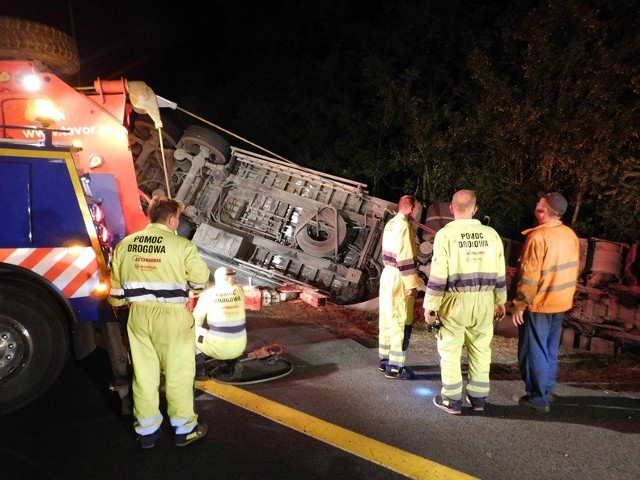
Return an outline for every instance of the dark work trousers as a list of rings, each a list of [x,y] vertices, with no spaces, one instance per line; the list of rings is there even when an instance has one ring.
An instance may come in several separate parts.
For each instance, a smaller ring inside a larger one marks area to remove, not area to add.
[[[558,357],[562,331],[562,321],[565,313],[540,313],[524,311],[524,323],[518,327],[518,360],[521,377],[525,384],[525,391],[533,402],[541,406],[549,406],[549,396],[554,392],[558,368]]]

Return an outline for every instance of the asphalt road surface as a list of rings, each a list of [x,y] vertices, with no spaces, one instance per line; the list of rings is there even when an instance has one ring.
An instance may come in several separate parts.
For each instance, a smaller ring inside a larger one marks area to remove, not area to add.
[[[248,320],[250,347],[255,348],[275,342],[285,347],[282,356],[294,365],[293,373],[274,381],[236,387],[211,380],[197,383],[196,410],[211,429],[205,439],[183,448],[174,447],[166,419],[163,428],[164,434],[153,449],[143,451],[134,440],[131,415],[121,415],[119,397],[108,390],[109,368],[105,352],[99,349],[82,362],[70,361],[54,386],[42,397],[22,410],[0,417],[0,476],[1,480],[36,479],[237,479],[428,479],[635,479],[640,478],[640,395],[636,392],[610,392],[559,385],[559,398],[547,416],[517,405],[511,397],[522,393],[522,382],[494,367],[489,409],[481,414],[465,408],[462,415],[452,416],[436,408],[430,401],[439,389],[439,370],[435,352],[426,353],[417,344],[409,362],[419,375],[415,381],[387,380],[376,368],[377,349],[347,338],[338,338],[320,327],[278,325],[253,313]]]

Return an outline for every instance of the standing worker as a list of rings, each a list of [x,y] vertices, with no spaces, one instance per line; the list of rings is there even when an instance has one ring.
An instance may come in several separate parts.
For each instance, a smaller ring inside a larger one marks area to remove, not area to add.
[[[416,236],[410,217],[416,206],[417,200],[413,196],[405,195],[398,201],[398,213],[385,224],[382,240],[382,258],[384,266],[380,279],[379,296],[379,369],[385,372],[386,377],[392,379],[415,379],[415,374],[405,366],[414,315],[414,304],[419,284],[416,259],[417,253]]]
[[[231,360],[240,357],[246,349],[247,341],[245,303],[244,289],[236,283],[235,272],[229,267],[219,267],[214,273],[214,286],[201,292],[193,313],[196,323],[196,379],[206,378],[205,356],[218,360]],[[205,320],[208,328],[204,328]]]
[[[153,197],[147,212],[150,222],[144,230],[127,236],[117,246],[113,254],[111,285],[109,301],[114,307],[130,305],[127,329],[133,368],[133,402],[134,426],[141,448],[152,448],[160,435],[163,417],[159,409],[160,374],[164,372],[168,415],[175,434],[174,438],[176,446],[184,446],[205,437],[208,425],[199,422],[194,410],[193,384],[195,372],[194,347],[194,318],[187,306],[189,290],[201,290],[207,285],[210,272],[193,243],[175,233],[184,207],[183,203],[164,197]]]
[[[466,395],[474,411],[484,411],[490,389],[491,344],[494,328],[493,318],[501,319],[504,315],[507,297],[505,272],[506,268],[502,239],[494,229],[473,218],[477,210],[475,191],[460,190],[453,195],[449,209],[455,218],[435,234],[432,262],[424,300],[425,320],[428,325],[440,320],[441,326],[437,333],[437,347],[440,359],[442,385],[441,394],[434,397],[433,404],[451,414],[461,414],[463,383],[461,364],[462,346],[466,347],[468,359],[468,379],[466,387]]]
[[[520,373],[525,385],[525,395],[519,399],[519,404],[543,413],[550,412],[550,398],[555,388],[558,366],[558,357],[564,313],[572,308],[579,270],[579,241],[572,229],[562,223],[560,219],[567,209],[567,201],[559,192],[541,194],[534,211],[539,226],[521,232],[526,236],[522,249],[516,279],[516,292],[513,302],[512,321],[518,328],[518,358]]]

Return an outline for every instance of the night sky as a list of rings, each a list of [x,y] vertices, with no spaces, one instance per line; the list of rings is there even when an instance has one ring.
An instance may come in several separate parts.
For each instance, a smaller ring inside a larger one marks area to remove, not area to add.
[[[232,28],[229,24],[229,17],[232,13],[234,1],[222,2],[173,2],[173,8],[161,7],[159,2],[120,0],[97,1],[93,0],[33,0],[22,2],[10,2],[1,0],[0,14],[34,21],[54,27],[75,38],[79,51],[81,66],[79,77],[79,85],[90,85],[96,77],[111,79],[122,77],[131,80],[145,81],[158,93],[168,98],[186,94],[180,90],[190,83],[194,77],[215,71],[218,77],[233,65],[221,65],[224,56],[230,54],[234,44],[228,36]]]
[[[75,38],[79,52],[81,67],[77,76],[67,79],[73,86],[91,86],[96,78],[145,81],[158,95],[183,105],[186,98],[192,112],[232,130],[237,127],[245,134],[251,135],[251,127],[240,128],[236,113],[243,98],[237,92],[242,90],[241,84],[268,70],[271,78],[292,78],[297,74],[289,69],[289,59],[305,49],[322,44],[322,23],[332,19],[331,5],[359,4],[352,0],[321,2],[234,0],[193,1],[173,2],[171,9],[157,2],[130,0],[40,0],[16,1],[0,0],[0,14],[38,22],[57,28]],[[254,100],[271,96],[274,82],[254,82],[245,89],[250,90]],[[308,48],[310,38],[316,44]]]
[[[255,105],[264,100],[276,105],[285,128],[292,122],[283,116],[289,105],[297,100],[291,92],[294,86],[308,83],[308,74],[298,71],[316,63],[320,65],[333,54],[331,45],[339,43],[344,52],[361,50],[369,28],[385,34],[388,27],[390,42],[402,42],[403,30],[383,13],[386,2],[375,0],[331,0],[316,2],[305,0],[225,0],[173,2],[171,8],[161,6],[161,2],[126,0],[42,0],[16,1],[0,0],[0,14],[45,23],[76,38],[81,64],[79,75],[68,81],[76,86],[90,86],[96,78],[145,81],[158,95],[184,106],[184,101],[196,114],[259,141],[269,142],[268,146],[286,155],[287,145],[279,145],[272,133],[261,138],[260,120],[250,119],[256,113],[240,114],[243,101]],[[465,15],[477,2],[462,0],[453,0],[442,4],[441,18]],[[433,29],[434,18],[416,22],[419,29]],[[404,61],[409,61],[414,46],[404,44]],[[323,94],[336,88],[331,85],[317,85]],[[358,41],[350,32],[358,28]],[[356,65],[362,59],[354,58],[350,65]],[[501,0],[490,0],[489,4],[499,4]],[[361,42],[351,49],[350,42]],[[403,0],[392,4],[403,5]]]
[[[172,2],[170,6],[145,0],[0,0],[0,14],[48,24],[76,38],[81,71],[68,82],[73,86],[92,86],[95,78],[143,81],[156,93],[197,116],[303,166],[367,184],[372,195],[395,201],[401,191],[419,191],[425,202],[446,200],[454,189],[471,184],[485,195],[484,203],[506,234],[530,223],[529,195],[538,190],[564,188],[567,195],[577,197],[582,167],[588,160],[597,173],[581,197],[580,218],[585,234],[637,237],[637,220],[620,221],[625,203],[636,205],[635,132],[637,101],[638,0],[583,0],[565,3],[548,0],[224,0]],[[608,175],[622,175],[603,164],[604,160],[624,171],[628,183],[617,191],[610,190]],[[163,109],[163,120],[184,128],[199,121]],[[554,178],[547,175],[547,159],[556,158]],[[544,173],[534,183],[525,180],[538,170]],[[253,149],[228,137],[233,146]],[[512,192],[504,202],[503,189],[513,187]],[[497,176],[485,164],[508,174]],[[629,159],[629,166],[619,164],[618,159]],[[429,171],[429,177],[414,174]]]
[[[173,7],[167,8],[159,2],[128,0],[30,0],[21,2],[0,0],[0,14],[43,23],[63,31],[76,39],[81,60],[80,85],[90,85],[96,77],[111,79],[122,77],[146,82],[160,95],[173,99],[194,94],[186,88],[221,88],[238,78],[263,69],[278,70],[284,76],[292,74],[287,69],[287,59],[309,49],[322,49],[324,35],[328,35],[327,22],[355,21],[345,17],[345,10],[356,12],[356,20],[366,23],[369,9],[376,9],[377,0],[349,0],[314,2],[303,0],[224,0],[172,2]]]

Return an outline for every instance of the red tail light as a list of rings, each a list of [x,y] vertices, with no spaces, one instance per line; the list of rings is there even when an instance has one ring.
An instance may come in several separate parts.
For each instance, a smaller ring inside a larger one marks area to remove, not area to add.
[[[111,238],[110,232],[105,223],[105,215],[102,206],[98,203],[90,203],[89,206],[91,215],[102,251],[107,263],[110,263],[112,253]]]

